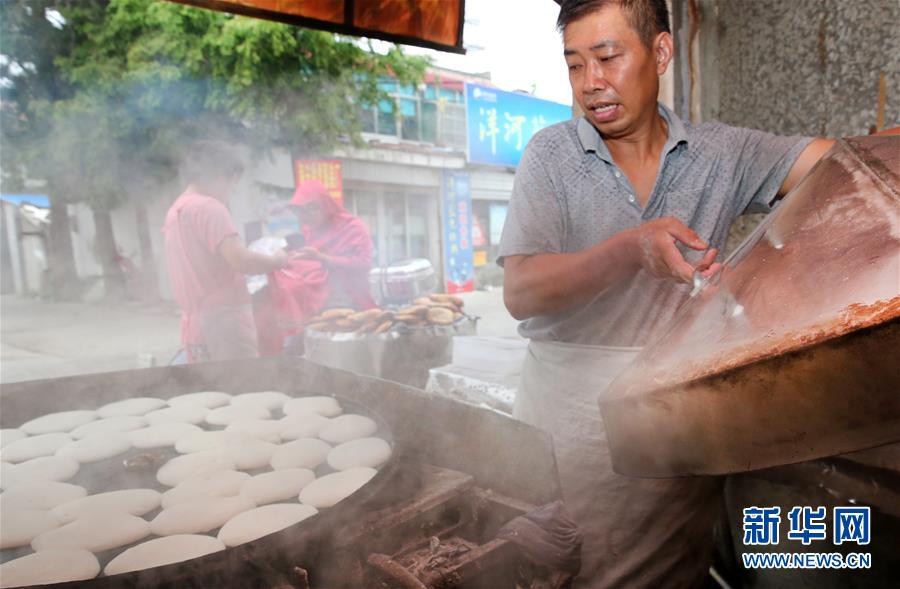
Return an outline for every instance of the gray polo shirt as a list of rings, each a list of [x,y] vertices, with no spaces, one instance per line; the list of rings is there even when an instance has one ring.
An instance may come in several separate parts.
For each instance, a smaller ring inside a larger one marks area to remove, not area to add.
[[[590,247],[622,231],[661,217],[675,217],[691,227],[711,246],[723,249],[733,220],[743,212],[767,212],[790,169],[811,138],[778,136],[755,130],[731,127],[720,123],[686,124],[664,105],[658,107],[668,126],[668,138],[663,149],[659,172],[646,207],[642,210],[630,181],[613,160],[598,131],[583,117],[547,127],[530,139],[517,170],[507,218],[503,230],[498,261],[502,267],[505,256],[577,252]],[[654,331],[662,327],[685,299],[691,287],[655,277],[642,270],[629,279],[597,295],[591,302],[561,313],[531,318],[519,324],[520,335],[536,340],[611,346],[642,346],[652,339]],[[697,261],[703,253],[682,249],[690,262]]]

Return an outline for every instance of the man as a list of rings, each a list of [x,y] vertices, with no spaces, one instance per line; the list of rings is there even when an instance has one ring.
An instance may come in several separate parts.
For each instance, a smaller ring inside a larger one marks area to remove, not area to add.
[[[686,298],[694,270],[709,275],[718,270],[717,253],[723,246],[734,217],[749,209],[764,211],[798,182],[833,142],[820,139],[785,137],[718,124],[688,125],[657,101],[659,79],[672,61],[673,45],[665,0],[563,0],[557,25],[561,31],[573,95],[584,116],[543,129],[528,145],[518,168],[498,261],[505,268],[504,299],[511,314],[522,321],[520,332],[531,340],[514,415],[553,433],[564,497],[584,535],[582,572],[576,585],[598,587],[690,587],[704,584],[711,555],[711,534],[719,493],[716,480],[700,478],[665,480],[630,479],[613,473],[596,398]]]
[[[263,274],[285,266],[290,258],[283,250],[271,256],[250,251],[243,245],[227,207],[228,198],[244,171],[240,160],[222,144],[205,141],[193,145],[183,171],[188,186],[168,210],[163,228],[166,256],[173,290],[182,312],[182,341],[190,361],[235,359],[258,356],[257,338],[250,298],[244,275]]]

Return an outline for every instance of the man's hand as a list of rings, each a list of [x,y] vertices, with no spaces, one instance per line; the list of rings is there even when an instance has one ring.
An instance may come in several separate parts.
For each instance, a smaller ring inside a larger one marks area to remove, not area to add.
[[[274,269],[281,269],[287,267],[290,261],[294,256],[282,249],[274,252],[271,256]]]
[[[306,246],[296,251],[296,257],[318,261],[327,264],[333,261],[331,257],[321,252],[313,246]]]
[[[314,247],[310,246],[306,246],[299,249],[295,251],[295,257],[303,259],[317,260],[321,260],[322,256],[321,252]]]
[[[521,320],[532,317],[562,312],[594,300],[600,293],[628,279],[642,267],[655,275],[690,283],[695,269],[700,271],[708,278],[722,266],[714,262],[717,251],[713,249],[707,251],[700,262],[693,266],[686,261],[676,246],[677,241],[684,243],[690,248],[701,251],[708,247],[692,230],[676,219],[667,218],[648,222],[635,228],[621,232],[585,250],[572,253],[554,253],[507,256],[504,260],[504,303],[514,318]]]
[[[680,242],[692,249],[700,251],[707,249],[708,245],[691,229],[677,219],[670,217],[647,222],[629,231],[638,264],[654,276],[673,279],[680,282],[691,283],[694,271],[699,270],[706,277],[712,275],[721,265],[714,263],[717,252],[715,248],[708,250],[698,264],[692,265],[686,261],[676,244]]]
[[[219,253],[235,271],[249,275],[264,274],[277,269],[284,268],[288,263],[291,257],[283,250],[278,250],[274,255],[268,255],[252,251],[245,247],[236,234],[224,239],[217,249]]]

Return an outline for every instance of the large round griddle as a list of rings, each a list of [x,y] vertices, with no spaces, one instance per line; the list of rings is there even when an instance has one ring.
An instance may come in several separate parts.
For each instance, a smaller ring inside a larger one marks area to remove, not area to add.
[[[388,462],[379,467],[376,476],[358,490],[333,507],[321,510],[315,515],[280,531],[247,543],[205,556],[163,566],[110,576],[100,576],[89,580],[40,585],[57,589],[168,588],[175,589],[219,587],[268,588],[282,584],[295,565],[312,570],[331,544],[335,530],[369,512],[397,499],[397,493],[408,493],[418,482],[409,479],[399,466],[401,450],[392,436],[386,421],[376,412],[358,402],[336,395],[328,395],[335,397],[346,413],[366,415],[378,423],[377,435],[392,444],[392,454]],[[85,486],[90,494],[125,488],[149,488],[164,491],[169,488],[158,483],[154,477],[159,465],[141,469],[125,469],[122,464],[140,455],[159,454],[163,461],[178,455],[172,448],[149,450],[133,449],[126,453],[106,460],[81,465],[79,472],[68,482]],[[165,399],[191,390],[165,391],[142,390],[131,395],[126,388],[111,396],[107,390],[96,397],[102,401],[95,408],[105,403],[135,396],[157,396]],[[151,540],[150,536],[128,546],[98,554],[101,567],[127,548]],[[7,560],[28,554],[32,551],[28,547],[4,551]],[[289,390],[283,390],[293,397],[311,396],[318,393],[307,391],[294,393]],[[28,418],[58,409],[27,411]],[[34,406],[46,408],[48,399],[35,399]],[[325,466],[315,469],[318,477],[331,469]],[[144,516],[148,521],[156,515],[156,510]],[[18,425],[4,418],[4,426]],[[235,394],[248,391],[233,390]]]
[[[724,270],[681,308],[662,338],[646,348],[610,389],[601,404],[615,470],[630,476],[660,477],[741,472],[850,452],[900,440],[900,368],[896,359],[900,343],[900,136],[840,140],[764,222],[726,261]]]

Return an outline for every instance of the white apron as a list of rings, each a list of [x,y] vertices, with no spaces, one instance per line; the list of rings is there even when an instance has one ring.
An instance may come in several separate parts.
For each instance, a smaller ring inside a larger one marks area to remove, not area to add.
[[[718,513],[720,482],[714,478],[642,479],[622,476],[613,472],[603,424],[598,405],[611,381],[633,360],[640,348],[618,348],[531,341],[529,346],[513,416],[548,431],[552,436],[565,504],[583,534],[582,567],[574,587],[624,587],[673,588],[701,586],[705,580],[712,556],[713,526]]]

